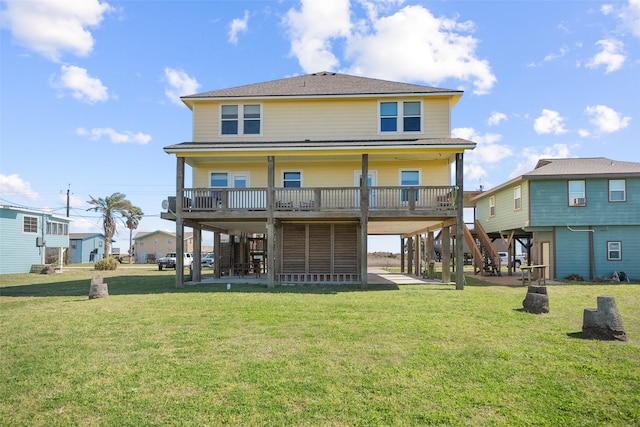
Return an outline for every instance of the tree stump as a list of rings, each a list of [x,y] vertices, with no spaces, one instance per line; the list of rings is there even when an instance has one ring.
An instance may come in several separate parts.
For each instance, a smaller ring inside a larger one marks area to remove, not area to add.
[[[107,283],[103,283],[103,279],[101,275],[94,275],[91,280],[89,295],[89,299],[104,298],[109,296]]]
[[[528,285],[528,291],[524,300],[523,301],[523,310],[530,313],[536,314],[549,313],[549,301],[546,286],[542,286]]]
[[[623,326],[621,316],[613,296],[597,296],[597,309],[584,309],[582,333],[589,338],[604,340],[612,340],[627,341],[627,337]]]

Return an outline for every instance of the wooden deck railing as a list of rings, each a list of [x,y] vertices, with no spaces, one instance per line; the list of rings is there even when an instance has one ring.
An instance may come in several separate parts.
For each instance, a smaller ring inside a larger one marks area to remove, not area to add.
[[[453,210],[455,202],[455,186],[377,186],[368,188],[369,194],[369,210]],[[361,203],[360,187],[336,187],[332,188],[274,188],[274,211],[335,211],[344,210],[359,211]],[[268,189],[264,188],[184,188],[183,211],[215,211],[219,210],[266,211]],[[176,212],[176,197],[169,197],[169,212]]]

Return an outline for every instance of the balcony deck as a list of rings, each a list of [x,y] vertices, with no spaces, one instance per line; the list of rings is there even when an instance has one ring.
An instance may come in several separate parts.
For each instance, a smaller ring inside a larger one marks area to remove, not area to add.
[[[367,207],[370,216],[420,216],[424,215],[455,216],[455,186],[376,186],[367,188],[369,194]],[[334,187],[330,188],[273,188],[273,214],[279,217],[348,217],[360,215],[362,210],[360,187]],[[236,218],[240,216],[254,218],[267,216],[269,208],[269,190],[265,188],[185,188],[183,192],[183,214],[185,218]],[[176,213],[176,197],[169,197],[169,213]]]

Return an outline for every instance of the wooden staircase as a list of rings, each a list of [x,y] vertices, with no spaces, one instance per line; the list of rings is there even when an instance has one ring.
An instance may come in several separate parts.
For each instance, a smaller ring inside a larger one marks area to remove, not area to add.
[[[494,247],[489,237],[477,219],[474,223],[473,233],[465,223],[463,228],[465,241],[472,252],[474,263],[474,274],[480,273],[483,275],[501,275],[501,259],[497,251]]]

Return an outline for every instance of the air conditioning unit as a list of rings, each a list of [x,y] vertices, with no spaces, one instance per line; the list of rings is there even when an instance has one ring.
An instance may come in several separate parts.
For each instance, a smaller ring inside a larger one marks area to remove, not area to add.
[[[586,199],[584,198],[574,198],[573,201],[573,206],[581,206],[586,204]]]

